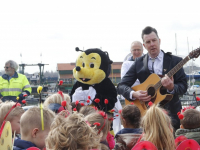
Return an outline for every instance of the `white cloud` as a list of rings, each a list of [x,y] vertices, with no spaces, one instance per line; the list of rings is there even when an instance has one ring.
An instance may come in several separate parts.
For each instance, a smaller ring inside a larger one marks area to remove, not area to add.
[[[13,59],[20,63],[21,63],[20,52],[23,56],[22,59],[23,63],[31,64],[41,62],[40,52],[42,55],[42,62],[50,66],[45,66],[45,70],[56,70],[56,63],[64,63],[75,62],[76,58],[79,55],[75,51],[75,47],[80,47],[85,49],[93,47],[102,47],[104,51],[108,51],[111,59],[114,61],[122,61],[129,51],[130,43],[135,40],[141,40],[141,32],[144,27],[149,25],[156,28],[162,41],[161,48],[166,51],[172,51],[175,55],[175,32],[177,35],[177,43],[178,53],[186,56],[188,53],[187,36],[188,37],[190,50],[199,46],[200,44],[200,26],[198,19],[200,15],[196,1],[184,2],[179,0],[175,1],[160,1],[156,0],[148,1],[122,1],[116,0],[98,1],[84,0],[71,1],[67,0],[53,1],[41,1],[15,0],[11,1],[0,1],[0,48],[1,52],[0,61],[0,71],[2,69],[6,60]],[[24,71],[32,73],[40,70],[36,67],[26,67]],[[199,57],[196,62],[200,63]]]

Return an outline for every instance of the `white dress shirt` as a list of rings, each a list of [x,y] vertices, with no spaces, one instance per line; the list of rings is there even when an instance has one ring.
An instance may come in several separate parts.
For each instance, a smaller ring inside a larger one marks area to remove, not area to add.
[[[160,52],[156,58],[153,59],[155,59],[154,62],[154,66],[153,64],[154,68],[154,73],[160,75],[162,75],[163,65],[163,60],[164,54],[160,49]],[[151,72],[152,68],[152,65],[153,61],[151,60],[153,60],[149,55],[148,64],[148,68]]]
[[[163,62],[164,54],[160,49],[160,52],[156,58],[153,59],[155,59],[154,61],[154,66],[153,64],[154,68],[153,66],[154,70],[153,68],[155,74],[160,75],[162,75],[163,66]],[[149,55],[148,64],[148,68],[150,71],[151,73],[152,69],[152,65],[153,61],[151,60],[153,60]],[[130,99],[134,100],[135,98],[132,97],[132,95],[134,91],[131,91],[130,94]],[[174,90],[171,91],[167,90],[168,93],[173,94],[174,94]]]

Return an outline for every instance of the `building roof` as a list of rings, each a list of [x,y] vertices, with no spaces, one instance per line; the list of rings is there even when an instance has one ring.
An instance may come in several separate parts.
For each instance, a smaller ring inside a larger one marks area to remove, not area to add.
[[[58,63],[57,66],[57,71],[72,70],[75,68],[75,63]],[[112,69],[121,69],[122,63],[124,62],[113,62],[112,67]]]
[[[69,70],[73,70],[75,67],[75,63],[58,63],[57,66],[57,71]]]

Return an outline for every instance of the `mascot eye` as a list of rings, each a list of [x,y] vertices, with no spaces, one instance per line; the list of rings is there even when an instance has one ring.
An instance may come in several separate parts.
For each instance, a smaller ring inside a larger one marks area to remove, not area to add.
[[[85,63],[82,63],[82,66],[85,67]]]
[[[90,68],[94,68],[94,63],[90,63]]]

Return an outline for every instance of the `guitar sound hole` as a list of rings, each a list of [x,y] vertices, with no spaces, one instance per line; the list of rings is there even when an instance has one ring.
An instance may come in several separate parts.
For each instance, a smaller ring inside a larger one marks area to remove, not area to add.
[[[149,87],[147,91],[149,96],[150,94],[151,96],[152,98],[155,94],[155,88],[153,87]]]

